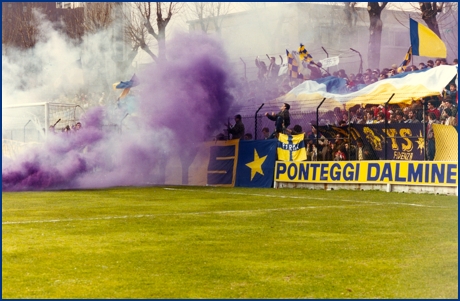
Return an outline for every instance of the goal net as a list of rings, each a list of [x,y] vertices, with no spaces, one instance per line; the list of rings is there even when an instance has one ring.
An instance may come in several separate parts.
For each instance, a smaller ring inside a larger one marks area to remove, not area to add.
[[[84,111],[79,105],[71,104],[45,102],[47,103],[26,104],[2,107],[2,152],[3,156],[12,158],[25,148],[30,145],[43,142],[48,134],[50,126],[55,125],[55,131],[61,131],[67,126],[72,127],[80,118]]]

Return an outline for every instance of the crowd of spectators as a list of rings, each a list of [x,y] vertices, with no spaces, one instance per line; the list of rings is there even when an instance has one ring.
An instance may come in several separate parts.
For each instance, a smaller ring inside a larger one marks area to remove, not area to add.
[[[421,123],[425,125],[426,131],[426,160],[433,160],[435,152],[434,144],[435,138],[433,133],[432,124],[440,124],[456,127],[458,122],[457,106],[454,94],[456,88],[455,84],[450,84],[450,88],[451,94],[444,97],[440,96],[432,96],[413,101],[411,105],[390,105],[386,108],[381,105],[367,105],[363,107],[358,105],[348,110],[343,109],[336,107],[333,112],[327,112],[321,116],[325,117],[318,121],[312,118],[308,123],[310,127],[310,131],[306,133],[306,141],[307,153],[309,160],[371,160],[377,158],[368,144],[361,141],[362,147],[358,141],[355,146],[351,144],[347,137],[337,137],[331,141],[327,139],[317,131],[317,126],[331,126],[344,127],[354,124],[383,124],[386,122],[390,124]],[[285,134],[294,134],[303,133],[301,125],[297,124],[294,127],[286,129]],[[269,129],[265,128],[262,134],[264,136]]]
[[[323,113],[324,118],[310,122],[310,131],[306,133],[306,146],[308,160],[372,160],[377,158],[369,144],[361,140],[356,141],[356,145],[351,144],[348,138],[339,136],[334,139],[328,140],[318,132],[316,127],[330,125],[342,127],[352,124],[405,123],[423,123],[426,128],[426,158],[432,161],[434,157],[434,139],[432,123],[456,127],[458,122],[457,110],[457,87],[454,80],[438,95],[415,99],[409,104],[388,105],[386,108],[382,105],[357,105],[349,110],[337,107],[331,112]],[[256,63],[258,70],[257,80],[244,87],[249,90],[249,97],[263,99],[273,99],[287,93],[294,85],[298,85],[301,81],[290,78],[285,74],[280,76],[272,70],[280,70],[272,56],[269,67],[257,58]],[[417,66],[413,65],[402,67],[393,64],[390,68],[367,70],[362,74],[348,74],[342,69],[335,72],[331,75],[346,79],[348,92],[352,92],[360,89],[364,86],[393,76],[403,72],[409,72],[448,64],[446,59],[438,59],[421,63]],[[275,129],[271,136],[269,127],[264,127],[261,133],[262,139],[268,139],[275,138],[274,133],[296,134],[303,133],[301,125],[297,124],[291,128],[285,127],[281,132],[279,127],[280,121],[274,113],[264,115],[276,122]],[[320,72],[322,77],[330,76],[325,72]],[[317,70],[323,70],[319,64],[315,66]],[[452,65],[458,64],[457,58]]]
[[[257,79],[248,82],[246,78],[240,77],[240,86],[237,92],[238,98],[243,99],[251,103],[261,103],[267,100],[274,99],[284,95],[304,80],[293,78],[289,78],[287,74],[278,75],[281,65],[276,64],[275,57],[271,57],[269,66],[257,57],[255,63],[257,70]],[[379,69],[367,69],[362,73],[347,73],[343,68],[330,74],[323,68],[320,63],[311,63],[307,65],[311,72],[310,79],[317,79],[321,77],[333,76],[345,79],[347,83],[347,91],[345,91],[350,93],[359,90],[368,85],[401,73],[436,67],[442,65],[448,65],[447,59],[443,58],[433,60],[429,60],[425,63],[420,63],[418,66],[412,65],[401,67],[395,64],[390,67]],[[458,60],[454,58],[452,65],[458,64]]]

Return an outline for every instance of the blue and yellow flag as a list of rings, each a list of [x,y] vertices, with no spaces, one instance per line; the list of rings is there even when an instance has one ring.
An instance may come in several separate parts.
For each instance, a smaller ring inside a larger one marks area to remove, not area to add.
[[[288,61],[288,66],[289,76],[293,78],[304,79],[304,78],[303,74],[299,72],[299,64],[292,54],[287,50],[286,50]]]
[[[412,54],[418,56],[445,58],[447,57],[447,52],[446,47],[443,41],[431,30],[427,27],[419,23],[412,19],[410,19],[410,37],[412,49]]]
[[[129,81],[121,81],[113,84],[113,88],[114,90],[119,89],[124,89],[119,97],[119,99],[126,97],[127,94],[129,93],[130,89],[131,88],[136,86],[139,85],[139,81],[135,73]]]
[[[270,140],[240,141],[239,143],[238,160],[235,186],[240,187],[273,187],[274,170],[276,155],[277,143],[276,139],[268,139]]]
[[[403,61],[400,65],[398,69],[401,68],[403,70],[404,70],[410,65],[412,57],[412,47],[410,47]]]
[[[278,138],[278,142],[277,153],[279,161],[302,161],[306,160],[306,152],[304,138],[305,134],[291,135],[282,134],[280,133]]]
[[[302,44],[300,44],[300,46],[298,50],[299,56],[301,60],[306,62],[309,63],[313,60],[312,57],[305,48],[306,47]]]

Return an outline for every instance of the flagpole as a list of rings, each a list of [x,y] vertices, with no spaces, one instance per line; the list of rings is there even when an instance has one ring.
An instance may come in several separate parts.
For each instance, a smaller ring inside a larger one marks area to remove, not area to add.
[[[324,47],[321,47],[326,54],[327,56],[327,58],[329,58],[329,54],[328,53],[325,49]],[[327,72],[330,76],[329,70],[329,67],[327,67]]]
[[[316,110],[316,128],[317,132],[316,137],[316,147],[318,153],[319,141],[319,119],[319,110],[321,106],[324,102],[326,99],[326,97],[324,97],[318,106]],[[318,154],[317,155],[318,157]]]
[[[362,62],[362,57],[359,51],[356,50],[352,48],[349,49],[357,53],[358,53],[358,54],[360,58],[360,65],[358,73],[362,73],[361,74],[363,73]]]
[[[388,122],[387,117],[388,108],[388,104],[391,100],[395,94],[394,92],[385,104],[384,103],[385,112],[385,116],[384,129],[385,133],[384,146],[384,160],[387,160],[387,143],[388,135],[386,134],[387,132],[387,126]]]
[[[254,140],[257,140],[257,135],[258,131],[257,126],[257,115],[260,110],[261,110],[264,105],[264,103],[261,104],[261,105],[255,113],[255,127]]]
[[[230,127],[230,118],[228,118],[227,127],[227,140],[230,140],[230,131],[229,133]]]
[[[247,82],[246,69],[246,64],[240,56],[240,60],[243,62],[244,66],[244,73],[246,82]]]

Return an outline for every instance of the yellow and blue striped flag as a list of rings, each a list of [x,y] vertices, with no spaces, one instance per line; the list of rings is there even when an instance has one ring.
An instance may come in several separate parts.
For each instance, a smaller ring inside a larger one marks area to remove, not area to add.
[[[288,135],[280,133],[278,139],[278,145],[277,150],[278,160],[283,161],[302,161],[306,160],[306,152],[304,139],[305,135],[304,133],[296,135]]]
[[[443,41],[431,30],[427,27],[419,23],[412,19],[410,19],[410,37],[412,49],[412,54],[417,56],[421,56],[443,58],[447,58],[447,52],[446,47]]]

